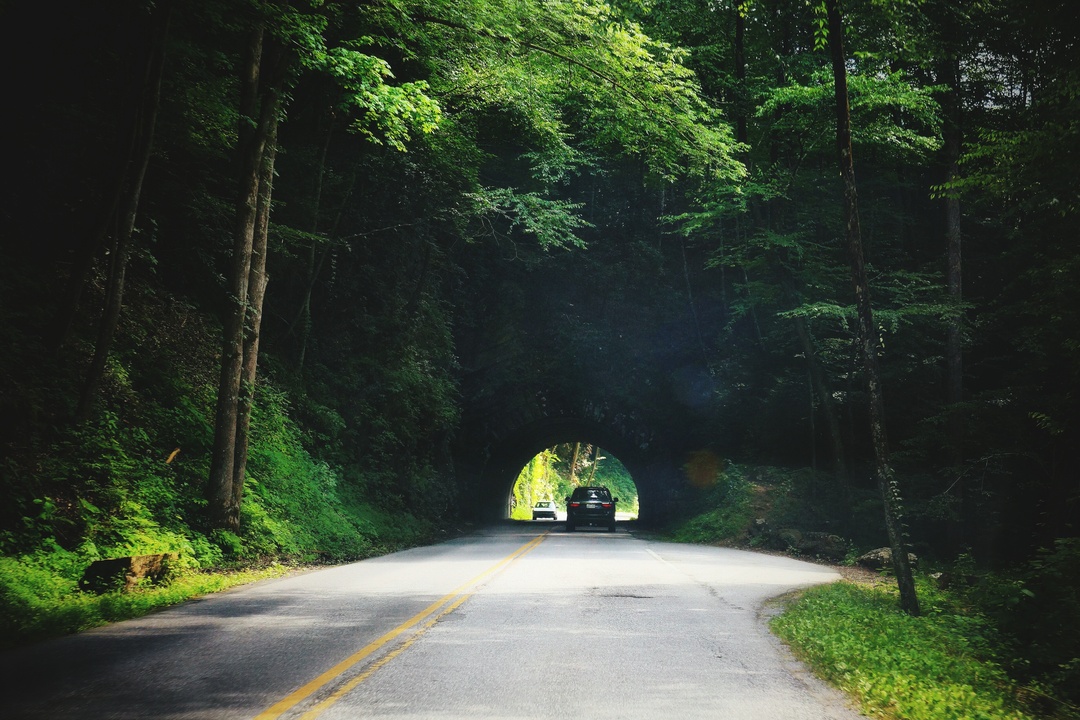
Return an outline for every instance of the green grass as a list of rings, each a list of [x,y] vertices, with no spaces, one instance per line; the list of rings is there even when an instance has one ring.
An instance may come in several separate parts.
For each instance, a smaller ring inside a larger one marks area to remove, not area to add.
[[[790,645],[794,653],[820,676],[856,697],[867,715],[907,720],[1026,720],[1037,716],[1027,713],[1018,699],[1026,691],[1011,680],[995,658],[1003,645],[988,622],[976,614],[970,614],[928,583],[920,583],[919,592],[925,615],[913,618],[899,611],[895,590],[841,582],[808,590],[770,623],[773,631]]]
[[[74,633],[116,621],[142,616],[156,610],[207,594],[266,578],[280,576],[289,571],[289,567],[280,564],[257,570],[222,571],[210,573],[192,572],[181,574],[158,586],[138,587],[128,592],[112,591],[99,595],[80,591],[75,581],[64,578],[35,563],[3,556],[0,560],[0,650],[52,637]]]

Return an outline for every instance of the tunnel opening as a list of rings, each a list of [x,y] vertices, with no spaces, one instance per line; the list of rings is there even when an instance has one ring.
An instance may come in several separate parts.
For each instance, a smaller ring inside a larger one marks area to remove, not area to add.
[[[637,519],[640,508],[638,489],[629,471],[614,453],[591,443],[576,441],[553,445],[535,454],[519,471],[508,499],[508,517],[513,520],[530,521],[554,521],[565,520],[566,504],[575,487],[606,487],[616,499],[616,521],[623,522]]]
[[[601,448],[600,454],[606,458],[617,458],[633,482],[637,497],[637,522],[655,526],[662,523],[667,515],[674,489],[684,481],[678,465],[663,450],[669,449],[666,444],[653,443],[650,431],[619,413],[610,418],[591,413],[589,417],[570,415],[546,415],[527,422],[516,423],[484,446],[476,469],[477,497],[476,507],[478,519],[491,522],[511,518],[515,484],[521,472],[537,455],[550,448],[575,443]],[[619,496],[619,511],[632,506],[625,497]],[[565,497],[551,497],[553,501],[565,502]],[[560,518],[565,518],[565,503],[561,508]],[[599,472],[609,460],[601,460]]]

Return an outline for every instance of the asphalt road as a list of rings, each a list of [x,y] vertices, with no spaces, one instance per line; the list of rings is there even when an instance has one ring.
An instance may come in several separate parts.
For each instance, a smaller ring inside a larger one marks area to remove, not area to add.
[[[650,542],[625,531],[586,530],[570,533],[551,521],[494,526],[465,538],[357,563],[265,582],[208,597],[140,619],[0,655],[0,718],[319,718],[325,720],[361,718],[529,718],[771,720],[854,720],[860,717],[839,694],[814,680],[766,630],[761,610],[766,599],[793,589],[837,579],[830,569],[785,558],[726,549]]]

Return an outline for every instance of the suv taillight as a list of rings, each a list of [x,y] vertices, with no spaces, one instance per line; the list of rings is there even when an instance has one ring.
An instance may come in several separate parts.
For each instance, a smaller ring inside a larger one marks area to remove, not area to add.
[[[613,507],[613,503],[608,503],[604,502],[606,503],[602,503],[602,507],[606,509]]]
[[[578,502],[572,502],[568,505],[571,507],[572,507],[576,508],[580,506],[580,503]]]

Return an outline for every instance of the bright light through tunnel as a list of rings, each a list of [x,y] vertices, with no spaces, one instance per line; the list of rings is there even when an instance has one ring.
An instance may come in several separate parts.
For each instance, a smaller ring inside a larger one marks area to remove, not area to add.
[[[576,487],[601,486],[608,488],[612,496],[618,499],[616,507],[616,521],[636,520],[638,516],[639,504],[637,487],[626,467],[614,455],[597,446],[580,441],[552,446],[535,455],[520,471],[515,482],[510,500],[510,518],[516,520],[566,520],[566,501]]]

